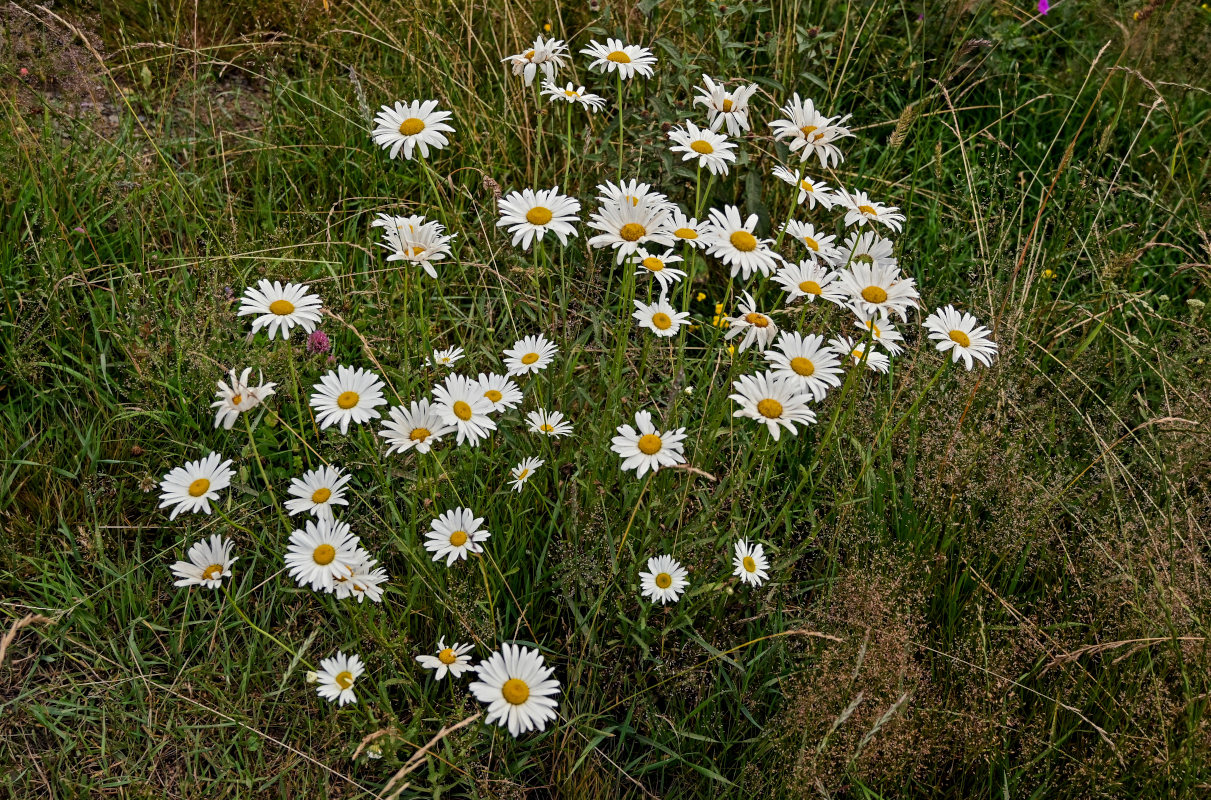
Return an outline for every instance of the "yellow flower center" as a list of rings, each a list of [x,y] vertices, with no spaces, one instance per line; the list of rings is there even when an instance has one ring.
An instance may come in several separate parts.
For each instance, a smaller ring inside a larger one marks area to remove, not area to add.
[[[321,504],[328,501],[332,494],[331,490],[325,487],[322,487],[314,492],[311,498],[311,501],[316,504]]]
[[[554,431],[554,427],[548,423],[544,423],[540,426],[540,430],[545,433],[550,433]]]
[[[871,285],[863,289],[861,293],[862,298],[867,302],[874,304],[880,304],[886,302],[888,296],[886,291],[880,287]]]
[[[805,138],[810,136],[811,133],[817,130],[816,126],[808,125],[800,128],[801,133]]]
[[[426,428],[418,427],[412,430],[409,435],[409,439],[412,441],[416,441],[423,442],[431,435],[431,431]]]
[[[646,230],[642,225],[635,223],[626,223],[621,228],[619,232],[620,237],[626,241],[633,242],[646,235]]]
[[[520,705],[526,702],[531,694],[528,685],[522,680],[515,678],[511,678],[506,681],[502,687],[502,695],[506,701],[513,705]]]
[[[461,530],[456,530],[449,535],[449,544],[455,547],[462,547],[468,542],[468,536],[466,532]]]
[[[414,136],[424,130],[425,126],[424,122],[417,118],[413,117],[404,120],[399,127],[399,132],[405,136]]]
[[[851,351],[851,355],[856,361],[860,361],[864,354],[864,348],[860,346]]]
[[[726,113],[730,113],[734,107],[734,102],[730,99],[724,99],[722,103],[722,111]]]
[[[967,334],[960,330],[951,330],[948,334],[949,338],[958,345],[965,348],[970,347],[971,343],[970,337]]]
[[[198,478],[190,483],[188,490],[189,495],[193,497],[199,497],[203,495],[209,490],[210,484],[210,480],[206,478]]]
[[[522,364],[527,365],[531,365],[538,361],[540,357],[537,352],[532,352],[525,355],[520,359]]]
[[[489,389],[483,395],[492,402],[497,403],[501,401],[504,395],[500,391],[493,389]]]
[[[809,236],[804,236],[803,238],[804,242],[808,247],[814,251],[819,251],[820,248],[818,242],[813,238]]]
[[[674,231],[674,236],[681,239],[697,240],[698,236],[698,232],[692,228],[685,227],[683,228],[679,228]]]
[[[537,206],[526,212],[526,218],[529,223],[538,226],[542,226],[548,224],[551,220],[553,216],[552,212],[548,208]]]
[[[223,566],[218,564],[210,564],[202,573],[202,579],[208,581],[213,580],[217,580],[221,577],[223,570]]]
[[[670,587],[672,582],[672,576],[668,573],[663,572],[656,575],[654,579],[656,586],[662,589],[666,589]]]
[[[660,259],[654,256],[650,256],[642,260],[642,265],[649,270],[654,272],[658,272],[664,270],[664,262]]]
[[[862,204],[858,206],[858,210],[863,213],[873,216],[877,216],[878,214],[875,208],[869,205]]]
[[[284,299],[279,299],[272,302],[269,306],[270,312],[276,315],[283,316],[292,314],[296,307],[290,302]]]
[[[340,394],[337,399],[337,403],[338,407],[344,410],[350,409],[357,405],[360,399],[358,393],[351,391],[345,391]]]
[[[651,319],[653,325],[660,330],[668,330],[672,324],[671,318],[663,312],[656,312]]]
[[[351,672],[346,670],[339,673],[334,677],[335,683],[343,690],[349,689],[353,685],[354,677]]]
[[[447,647],[443,649],[438,653],[437,657],[442,664],[449,665],[454,664],[457,660],[457,656],[452,648]]]
[[[516,480],[520,481],[526,478],[531,471],[527,468],[520,471],[516,476]]]
[[[231,401],[232,405],[239,406],[242,402],[243,399],[241,394],[237,394],[232,396]]]
[[[822,290],[820,286],[817,282],[810,280],[804,280],[798,284],[798,289],[806,294],[817,295],[822,295]]]
[[[792,370],[797,374],[801,376],[806,377],[813,375],[816,370],[812,361],[805,357],[800,356],[792,358],[789,362]]]
[[[690,144],[690,148],[697,153],[705,155],[708,154],[712,154],[714,150],[713,146],[708,142],[704,140],[696,140]]]
[[[757,240],[751,233],[741,230],[731,234],[729,238],[730,243],[738,250],[742,252],[750,252],[756,249],[757,245]]]
[[[749,556],[745,556],[742,560],[742,564],[745,570],[751,573],[756,571],[756,564],[753,558]]]
[[[875,339],[881,338],[881,330],[873,320],[864,322],[864,326],[873,333]]]
[[[420,257],[426,251],[424,247],[418,245],[409,249],[405,249],[405,253],[410,255],[411,257],[416,258]]]
[[[808,182],[808,180],[804,179],[800,181],[800,187],[803,191],[810,192],[814,192],[814,188],[812,184]]]
[[[330,564],[335,560],[336,554],[335,548],[330,544],[325,543],[318,546],[313,552],[313,561],[317,564],[323,566]]]
[[[781,417],[783,412],[783,407],[780,402],[771,398],[767,398],[760,401],[757,405],[758,412],[764,417],[772,419],[777,419]]]
[[[662,449],[662,441],[659,436],[652,434],[644,434],[638,439],[637,446],[640,451],[646,455],[653,455]]]
[[[457,418],[464,421],[468,421],[472,418],[473,414],[471,406],[466,401],[458,400],[453,404],[452,409]]]
[[[565,89],[564,92],[565,96],[570,97],[577,97],[579,96],[578,92],[570,90]]]
[[[607,55],[607,60],[619,64],[626,64],[631,63],[632,59],[624,52],[620,50],[616,50]]]
[[[528,60],[533,58],[536,52],[532,49],[523,54],[523,58]]]
[[[763,328],[767,327],[770,323],[769,318],[756,312],[749,312],[744,318],[746,322],[756,327]]]

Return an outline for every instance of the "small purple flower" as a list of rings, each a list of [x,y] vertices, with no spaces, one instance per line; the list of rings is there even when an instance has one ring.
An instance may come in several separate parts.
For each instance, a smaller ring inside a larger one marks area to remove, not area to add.
[[[82,227],[76,226],[78,227],[73,228],[73,231],[78,233],[81,234],[86,234],[86,230]]]
[[[331,343],[329,337],[321,330],[317,329],[308,337],[306,347],[308,354],[314,354],[327,353],[331,348]]]
[[[1040,15],[1046,15],[1050,9],[1050,5],[1049,0],[1038,0],[1038,11]]]

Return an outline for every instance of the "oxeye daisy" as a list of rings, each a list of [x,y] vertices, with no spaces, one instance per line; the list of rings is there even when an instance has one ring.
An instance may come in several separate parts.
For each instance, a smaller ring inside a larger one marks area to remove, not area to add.
[[[299,326],[307,333],[311,333],[321,319],[322,301],[317,295],[308,294],[308,285],[278,282],[260,279],[256,288],[246,287],[236,316],[257,315],[253,322],[252,333],[256,334],[263,327],[268,328],[268,336],[271,341],[280,329],[282,339],[288,339],[293,327]]]
[[[529,373],[536,373],[551,364],[559,348],[543,334],[527,336],[515,342],[512,348],[506,349],[503,354],[508,376],[523,375]]]
[[[222,578],[232,576],[231,566],[238,558],[231,555],[233,543],[218,534],[214,534],[207,540],[200,541],[191,546],[187,552],[187,561],[177,561],[170,569],[179,580],[175,581],[174,586],[183,587],[196,585],[211,589],[219,589],[222,585]]]
[[[589,56],[593,59],[588,68],[605,74],[617,72],[620,79],[629,80],[636,74],[649,79],[653,74],[653,68],[657,61],[656,56],[647,48],[635,45],[625,45],[621,40],[608,38],[604,45],[594,40],[590,41],[589,46],[580,50],[582,54]]]
[[[836,119],[825,116],[816,110],[812,99],[801,100],[797,92],[781,110],[786,117],[775,121],[770,124],[776,140],[788,140],[791,152],[799,151],[801,162],[814,154],[818,157],[822,168],[838,165],[845,159],[835,141],[853,134],[843,124],[849,119],[849,115]]]
[[[523,396],[521,391],[517,384],[504,375],[480,373],[478,379],[479,388],[492,405],[491,412],[501,412],[515,407],[522,402]]]
[[[479,386],[478,381],[459,375],[449,375],[443,384],[433,388],[434,401],[433,409],[446,425],[453,426],[457,429],[456,443],[461,445],[465,439],[472,446],[477,446],[480,440],[489,436],[491,431],[496,430],[496,424],[488,415],[493,411],[493,405]]]
[[[832,208],[836,201],[832,191],[825,182],[812,179],[804,173],[798,170],[793,172],[781,166],[776,166],[772,171],[773,176],[789,184],[798,188],[797,204],[803,204],[806,200],[810,209],[814,209],[818,204],[827,210]]]
[[[906,322],[908,309],[917,307],[919,295],[913,279],[902,275],[898,267],[851,263],[849,267],[838,272],[839,286],[847,292],[850,302],[856,310],[869,314],[896,315]]]
[[[730,273],[733,277],[738,274],[746,281],[756,271],[768,277],[779,265],[779,257],[771,248],[772,240],[758,238],[753,234],[758,221],[758,215],[752,214],[742,222],[737,206],[726,205],[723,211],[710,209],[707,238],[708,242],[708,254],[717,257],[730,268]]]
[[[548,230],[559,238],[561,245],[566,245],[569,237],[576,236],[575,223],[579,221],[580,201],[559,193],[559,186],[550,189],[535,191],[527,188],[520,192],[512,192],[499,200],[500,219],[496,227],[506,227],[512,235],[512,245],[517,246],[520,242],[523,249],[528,251],[532,241],[541,241]]]
[[[323,466],[305,472],[301,478],[293,478],[287,493],[296,499],[288,500],[283,504],[291,516],[308,511],[317,517],[332,518],[334,505],[349,505],[344,496],[345,488],[352,479],[351,475],[344,474],[338,467]]]
[[[447,567],[451,566],[456,560],[467,559],[469,553],[478,553],[483,551],[479,543],[490,537],[490,532],[481,528],[484,518],[476,518],[470,509],[459,507],[444,513],[432,521],[430,530],[426,535],[425,548],[434,554],[433,561],[439,561],[445,556]]]
[[[381,214],[370,225],[384,228],[384,241],[379,244],[392,252],[386,261],[404,261],[420,265],[430,277],[438,278],[434,264],[450,255],[452,243],[457,234],[446,235],[442,223],[427,220],[421,215],[402,217]]]
[[[467,686],[476,699],[488,706],[485,723],[506,727],[513,737],[532,730],[544,730],[547,722],[556,719],[558,704],[554,697],[560,690],[559,682],[553,678],[554,668],[546,667],[540,652],[505,642],[498,653],[494,653],[475,667],[478,679]]]
[[[669,139],[675,143],[670,149],[672,153],[683,153],[683,161],[697,160],[697,167],[706,167],[712,175],[726,175],[728,171],[728,162],[735,162],[737,156],[733,151],[736,145],[728,141],[725,135],[706,129],[700,129],[691,122],[686,121],[684,129],[679,127],[671,129],[667,134]]]
[[[434,671],[434,680],[440,681],[448,674],[454,679],[458,678],[465,672],[472,671],[470,651],[474,648],[472,644],[461,644],[456,642],[447,647],[443,637],[438,640],[436,655],[420,655],[415,658],[423,668]]]
[[[689,584],[688,571],[677,561],[667,554],[648,558],[646,572],[640,571],[641,593],[654,603],[666,604],[670,602],[677,602]]]
[[[437,366],[452,367],[456,362],[464,357],[464,350],[460,347],[454,347],[445,349],[435,349],[427,362],[432,366]]]
[[[350,576],[353,572],[352,568],[360,559],[358,552],[358,537],[351,533],[350,526],[331,517],[322,517],[317,520],[306,520],[304,529],[291,532],[285,560],[289,574],[300,587],[310,587],[313,591],[333,592],[337,578]]]
[[[890,355],[897,355],[904,350],[897,342],[903,342],[903,336],[895,327],[891,320],[885,315],[872,315],[860,310],[855,310],[856,319],[854,325],[861,330],[870,334],[871,340],[885,348]]]
[[[376,407],[388,403],[382,394],[383,382],[373,371],[347,366],[338,366],[338,370],[331,370],[321,377],[320,383],[314,385],[309,404],[316,409],[316,420],[322,430],[336,423],[343,434],[347,434],[350,423],[361,424],[381,416]]]
[[[794,264],[788,262],[773,275],[773,280],[778,283],[787,294],[787,301],[803,298],[812,303],[817,297],[842,306],[846,305],[848,296],[834,284],[837,274],[813,259],[807,259]]]
[[[229,371],[230,385],[222,380],[217,382],[216,400],[211,404],[216,410],[214,425],[216,429],[221,426],[226,430],[230,430],[241,412],[252,410],[275,392],[276,383],[260,383],[263,379],[263,374],[259,374],[258,385],[249,384],[251,368],[245,368],[237,378],[234,368]]]
[[[887,373],[890,366],[890,358],[885,354],[877,350],[872,349],[868,350],[864,342],[856,342],[852,337],[842,336],[831,339],[829,343],[841,358],[849,358],[855,366],[864,361],[870,370],[880,373]]]
[[[445,435],[455,432],[455,427],[446,423],[426,398],[418,401],[412,401],[406,411],[403,406],[392,407],[389,412],[389,420],[385,422],[379,433],[388,443],[387,455],[397,451],[402,453],[412,449],[422,454],[429,452],[433,444],[437,443]]]
[[[670,267],[671,264],[683,261],[682,257],[674,254],[671,249],[660,255],[655,255],[640,247],[636,252],[636,261],[639,268],[635,276],[650,275],[660,284],[662,292],[685,277],[686,273],[682,270]]]
[[[376,126],[372,133],[373,141],[384,149],[390,149],[389,158],[395,159],[402,149],[405,160],[411,160],[416,149],[421,157],[428,158],[430,148],[438,150],[443,148],[450,142],[444,134],[455,130],[445,122],[453,115],[450,111],[437,111],[438,100],[422,101],[414,101],[410,104],[395,102],[394,108],[384,105],[374,119]]]
[[[527,458],[522,461],[513,468],[510,473],[511,485],[514,491],[520,492],[525,484],[533,475],[535,471],[545,463],[542,459],[534,458]]]
[[[742,582],[755,587],[760,585],[768,579],[768,570],[769,563],[764,554],[762,545],[758,543],[751,544],[742,538],[735,544],[733,563],[735,567],[733,575],[739,578]]]
[[[671,214],[675,207],[664,194],[653,190],[650,184],[641,182],[636,179],[632,179],[627,182],[606,182],[597,186],[598,192],[598,204],[602,206],[612,204],[623,206],[628,205],[635,207],[644,205],[664,209]]]
[[[616,428],[617,435],[612,440],[611,449],[623,459],[621,467],[623,471],[635,469],[637,478],[643,477],[649,470],[654,473],[664,466],[671,466],[685,463],[683,448],[686,435],[684,427],[662,432],[652,422],[652,414],[647,411],[638,411],[635,415],[636,428],[624,423]]]
[[[755,302],[751,294],[745,290],[739,303],[739,314],[735,317],[728,317],[729,329],[724,338],[729,341],[738,336],[744,335],[737,349],[742,353],[755,343],[762,352],[772,343],[778,332],[778,327],[771,317],[756,310]]]
[[[772,348],[764,353],[766,361],[773,367],[772,372],[775,377],[788,381],[792,385],[798,385],[800,391],[808,393],[818,402],[824,398],[831,387],[841,386],[841,374],[840,363],[834,350],[825,344],[822,335],[802,335],[797,332],[784,332]]]
[[[349,565],[349,572],[338,576],[335,580],[334,589],[336,600],[343,600],[352,596],[360,603],[368,598],[373,602],[381,602],[383,594],[382,585],[389,581],[385,570],[375,567],[376,562],[370,558],[366,552],[359,547],[357,556]]]
[[[317,695],[331,702],[337,702],[339,707],[356,702],[356,696],[353,690],[354,683],[366,670],[359,656],[355,654],[347,656],[342,651],[337,651],[336,655],[322,660],[317,675]]]
[[[888,267],[894,267],[898,266],[898,260],[893,254],[893,244],[891,240],[882,237],[871,230],[861,234],[856,231],[846,237],[842,251],[842,259],[848,264],[859,263],[869,266]]]
[[[669,228],[670,206],[663,202],[633,202],[625,198],[603,200],[597,211],[589,216],[588,227],[602,232],[588,240],[589,246],[597,248],[611,247],[617,251],[617,264],[650,242],[671,248],[674,241]]]
[[[573,429],[570,421],[565,421],[563,414],[558,411],[548,411],[540,408],[532,412],[528,413],[526,418],[530,425],[529,430],[534,433],[538,433],[555,438],[571,435]]]
[[[552,38],[546,39],[539,35],[532,46],[522,53],[506,57],[501,63],[510,63],[514,76],[522,76],[525,86],[531,86],[537,72],[541,70],[547,81],[553,81],[559,70],[563,68],[568,54],[568,47],[563,41]]]
[[[160,483],[160,509],[171,505],[170,521],[182,512],[195,513],[199,511],[210,515],[210,501],[219,499],[218,492],[228,487],[234,471],[231,467],[232,460],[223,460],[218,453],[211,453],[204,458],[175,468],[163,477]]]
[[[757,375],[744,375],[732,384],[735,394],[729,395],[740,406],[733,416],[750,418],[764,424],[775,441],[779,440],[782,426],[793,435],[797,434],[797,424],[806,426],[816,421],[816,414],[808,407],[813,395],[802,390],[800,383],[794,380],[780,377],[770,371]]]
[[[695,249],[700,249],[706,247],[707,243],[705,239],[706,225],[684,214],[679,207],[674,207],[671,211],[671,215],[667,226],[670,230],[673,238],[690,246]]]
[[[810,256],[832,266],[837,266],[845,262],[845,257],[835,245],[836,236],[818,232],[812,224],[790,219],[784,226],[784,234],[790,236],[802,245],[806,247]]]
[[[578,103],[593,112],[601,110],[605,104],[605,100],[600,96],[586,91],[584,86],[576,86],[570,82],[563,88],[550,81],[544,81],[541,93],[549,98],[549,102],[563,101],[572,104]]]
[[[671,337],[677,334],[681,326],[690,324],[690,314],[686,312],[677,312],[668,302],[663,294],[655,303],[645,304],[638,300],[633,301],[637,310],[632,315],[640,326],[646,328],[659,337]]]
[[[952,361],[957,362],[962,358],[968,371],[974,368],[973,360],[978,361],[986,366],[991,366],[999,347],[990,337],[991,331],[980,324],[973,315],[957,311],[952,304],[937,310],[923,321],[931,339],[937,342],[936,349],[944,352],[949,349],[952,353]]]
[[[706,87],[696,87],[696,92],[700,95],[692,102],[706,107],[711,130],[718,130],[725,122],[730,136],[738,136],[743,132],[749,130],[748,111],[749,100],[758,90],[758,84],[743,85],[730,93],[722,84],[716,84],[708,75],[701,76]]]
[[[906,216],[899,212],[898,207],[883,205],[871,199],[865,192],[859,191],[849,192],[843,189],[837,193],[837,203],[847,210],[844,220],[844,226],[879,223],[897,232],[901,231]]]

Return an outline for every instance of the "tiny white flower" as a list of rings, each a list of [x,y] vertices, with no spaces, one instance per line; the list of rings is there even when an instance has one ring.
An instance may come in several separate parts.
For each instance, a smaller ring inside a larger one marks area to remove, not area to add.
[[[426,654],[417,656],[416,659],[423,668],[434,671],[434,680],[440,681],[448,674],[455,679],[459,678],[465,672],[472,671],[470,652],[474,645],[454,643],[447,647],[443,637],[438,640],[436,655],[432,656]]]

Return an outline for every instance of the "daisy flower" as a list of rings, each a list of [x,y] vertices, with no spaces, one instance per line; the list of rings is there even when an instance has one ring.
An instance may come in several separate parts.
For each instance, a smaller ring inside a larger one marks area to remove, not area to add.
[[[843,189],[837,193],[837,203],[847,210],[844,220],[845,227],[856,224],[860,226],[870,223],[879,223],[897,232],[901,231],[906,216],[899,212],[898,207],[882,205],[871,199],[865,192],[859,191],[849,192]]]
[[[534,458],[527,458],[522,461],[513,468],[510,473],[511,485],[514,491],[520,492],[525,484],[533,475],[535,471],[545,463],[542,459]]]
[[[743,352],[755,343],[762,352],[772,343],[778,332],[778,327],[770,317],[757,311],[753,297],[749,292],[745,291],[739,303],[740,314],[735,317],[727,317],[726,320],[729,324],[729,329],[724,338],[730,340],[743,334],[743,338],[738,347],[739,352]]]
[[[659,337],[671,337],[677,334],[681,326],[690,324],[690,314],[686,312],[676,312],[663,295],[653,304],[645,304],[638,300],[633,301],[637,310],[632,315],[640,326],[648,329]]]
[[[904,349],[896,342],[903,342],[903,336],[895,327],[889,318],[884,315],[875,316],[861,311],[854,311],[857,318],[854,323],[855,327],[869,333],[872,340],[885,348],[890,355],[899,355]]]
[[[736,393],[728,396],[739,404],[740,408],[732,416],[750,418],[766,425],[771,436],[778,442],[783,426],[793,435],[797,434],[796,424],[807,425],[816,422],[816,415],[808,406],[813,394],[802,390],[799,382],[777,376],[772,371],[757,375],[744,375],[732,384]]]
[[[457,559],[467,559],[467,554],[483,552],[479,543],[489,538],[491,532],[480,528],[485,518],[476,518],[470,509],[459,507],[444,513],[432,521],[430,530],[426,535],[425,548],[434,553],[433,560],[439,561],[446,556],[446,566],[451,566]]]
[[[687,273],[682,270],[670,267],[669,264],[683,261],[683,257],[675,255],[671,249],[659,256],[651,254],[643,248],[639,248],[636,252],[638,270],[634,275],[639,276],[649,274],[658,281],[663,292],[686,276]]]
[[[260,279],[256,288],[246,287],[236,316],[257,315],[253,322],[252,333],[256,334],[262,327],[267,327],[270,341],[280,329],[282,339],[288,339],[293,327],[297,325],[310,334],[321,320],[322,302],[318,295],[308,294],[308,285],[278,282]]]
[[[943,352],[949,349],[952,353],[952,361],[957,362],[962,358],[968,371],[973,370],[973,359],[989,367],[997,354],[998,346],[990,337],[991,332],[988,328],[981,326],[976,318],[970,314],[957,311],[952,304],[937,310],[924,320],[924,326],[928,329],[930,339],[937,341],[936,349]]]
[[[686,435],[684,427],[668,431],[661,431],[653,425],[651,412],[638,410],[635,415],[636,428],[624,423],[616,428],[617,436],[613,437],[611,449],[624,460],[620,468],[624,471],[635,469],[637,478],[643,477],[649,470],[654,473],[664,466],[671,466],[685,463],[683,448]]]
[[[898,266],[898,260],[893,254],[893,244],[891,240],[882,237],[872,231],[861,233],[854,231],[844,240],[843,260],[847,263],[861,263],[869,266],[894,267]]]
[[[464,357],[464,351],[462,347],[454,347],[441,350],[434,350],[428,362],[432,366],[439,366],[452,367],[453,364]]]
[[[557,438],[571,434],[573,429],[571,423],[565,419],[562,413],[558,411],[549,412],[544,409],[540,408],[535,411],[528,413],[526,418],[530,425],[529,430],[534,433],[538,433]]]
[[[360,561],[358,537],[351,533],[349,524],[330,518],[322,517],[317,520],[306,520],[305,529],[292,531],[285,559],[289,574],[300,587],[310,587],[313,591],[333,592],[338,578],[346,578],[353,574],[353,567]]]
[[[679,207],[673,206],[668,226],[674,239],[690,246],[695,249],[700,249],[708,246],[705,238],[706,226],[695,218],[691,218],[684,214]]]
[[[308,511],[317,517],[332,518],[334,505],[349,505],[344,496],[345,488],[352,479],[351,475],[343,474],[339,468],[327,465],[308,471],[300,478],[293,479],[287,493],[295,499],[288,500],[283,504],[291,516]]]
[[[787,263],[774,274],[773,278],[788,295],[788,302],[804,297],[811,303],[818,297],[842,306],[846,305],[848,297],[844,292],[840,291],[834,282],[837,278],[837,274],[813,259],[806,259],[795,264]]]
[[[801,162],[814,154],[818,157],[822,168],[838,165],[845,159],[835,141],[853,134],[844,125],[850,115],[836,119],[825,116],[816,110],[812,99],[802,100],[796,92],[792,98],[781,110],[787,117],[772,122],[770,126],[776,140],[788,139],[791,152],[799,151]]]
[[[541,93],[549,98],[549,102],[562,101],[572,104],[578,103],[593,112],[601,110],[605,104],[605,100],[601,96],[586,92],[584,86],[576,86],[570,82],[562,89],[549,80],[543,82]]]
[[[552,38],[546,40],[540,35],[529,49],[522,53],[506,57],[502,62],[511,64],[513,75],[522,76],[525,86],[531,86],[537,72],[541,70],[547,81],[553,81],[558,71],[564,67],[568,52],[567,46],[563,41]]]
[[[517,246],[520,242],[523,250],[529,250],[532,241],[541,241],[549,230],[559,238],[561,245],[566,245],[569,237],[576,236],[575,223],[579,221],[580,204],[578,200],[559,193],[559,186],[550,189],[535,191],[527,188],[520,192],[512,192],[500,199],[498,204],[501,217],[496,227],[506,227],[512,235],[512,245]]]
[[[642,201],[625,198],[603,200],[597,211],[589,216],[588,227],[602,232],[588,240],[589,246],[597,248],[614,248],[617,253],[617,263],[621,264],[625,258],[650,242],[672,248],[674,241],[669,228],[670,208],[666,202]]]
[[[238,558],[231,555],[233,543],[214,533],[208,540],[199,541],[189,548],[186,561],[177,561],[170,569],[178,579],[174,584],[177,588],[196,585],[211,589],[219,589],[222,585],[222,578],[232,576],[231,566]]]
[[[835,245],[836,236],[818,232],[812,224],[791,220],[785,224],[783,229],[785,234],[790,236],[808,249],[810,256],[833,266],[837,266],[845,262],[845,257]]]
[[[608,38],[604,45],[594,40],[590,41],[589,46],[580,50],[582,54],[589,56],[593,59],[588,68],[606,74],[616,72],[622,80],[629,80],[636,74],[649,79],[653,74],[653,67],[657,62],[657,58],[649,49],[635,45],[624,45],[621,40]]]
[[[678,561],[667,555],[661,555],[647,559],[647,572],[640,572],[641,594],[655,603],[659,602],[664,605],[670,602],[677,602],[689,583],[687,570],[682,567]]]
[[[547,722],[556,718],[558,703],[554,698],[560,691],[559,682],[552,677],[555,668],[547,667],[539,651],[504,643],[500,652],[494,653],[475,667],[478,679],[467,686],[477,700],[488,705],[485,723],[506,727],[515,738],[525,731],[544,730]]]
[[[317,695],[331,702],[337,702],[340,707],[350,703],[356,703],[356,697],[353,688],[355,682],[366,670],[359,656],[355,654],[347,656],[339,650],[335,656],[322,660],[317,675]]]
[[[898,267],[851,263],[849,267],[838,272],[839,288],[845,290],[853,307],[860,312],[889,316],[894,313],[907,322],[907,310],[918,306],[919,293],[912,278],[902,276]]]
[[[418,402],[413,400],[406,411],[403,406],[393,407],[389,410],[389,419],[378,433],[388,442],[387,456],[396,451],[403,453],[413,449],[422,454],[428,453],[433,445],[445,435],[456,431],[455,427],[446,424],[427,399],[423,399]]]
[[[747,540],[741,539],[735,544],[733,563],[735,567],[733,575],[739,578],[742,582],[755,587],[760,585],[768,579],[768,570],[769,563],[764,554],[762,545],[758,543],[749,544]]]
[[[457,234],[446,235],[442,223],[427,220],[421,215],[402,217],[381,214],[371,223],[372,227],[384,227],[384,241],[378,244],[392,251],[386,261],[404,261],[420,265],[430,277],[438,278],[433,262],[443,261],[451,252],[451,245]]]
[[[697,167],[706,167],[712,175],[728,175],[728,162],[735,162],[737,156],[733,151],[736,145],[728,141],[724,135],[708,129],[700,129],[691,122],[687,121],[684,129],[679,127],[671,129],[668,133],[668,138],[676,144],[669,149],[674,153],[683,153],[683,161],[697,160]]]
[[[489,436],[490,432],[496,429],[496,423],[488,416],[493,410],[493,403],[488,399],[476,380],[460,375],[448,375],[443,385],[436,386],[433,390],[434,401],[433,410],[445,425],[452,426],[457,430],[456,443],[461,445],[465,439],[473,446],[477,446],[480,440]]]
[[[890,358],[885,354],[877,350],[871,349],[868,353],[865,343],[856,342],[851,337],[841,336],[830,340],[829,344],[842,358],[849,357],[856,366],[864,360],[870,370],[881,373],[887,373],[890,366]]]
[[[382,585],[389,581],[385,570],[373,568],[377,562],[371,559],[365,551],[359,548],[356,559],[349,565],[350,572],[339,576],[335,579],[334,589],[337,600],[343,600],[349,597],[355,597],[360,603],[367,599],[376,602],[381,602],[383,594]]]
[[[442,636],[437,643],[437,652],[435,656],[425,655],[416,656],[416,659],[424,669],[434,670],[434,680],[440,681],[448,674],[455,679],[459,678],[463,673],[472,670],[470,652],[473,648],[473,644],[461,644],[456,642],[447,647]]]
[[[376,407],[388,403],[382,394],[383,382],[376,374],[368,370],[339,365],[336,371],[331,370],[321,377],[320,383],[314,385],[309,405],[317,410],[316,419],[321,429],[326,429],[335,423],[339,425],[342,435],[346,434],[350,423],[361,424],[381,416]]]
[[[443,148],[450,142],[444,134],[455,130],[445,122],[453,115],[448,111],[437,111],[438,100],[430,100],[422,102],[417,101],[407,104],[396,101],[394,108],[384,105],[374,119],[376,127],[372,132],[373,141],[384,149],[390,149],[389,158],[395,159],[401,150],[406,160],[412,160],[414,151],[418,149],[421,158],[428,158],[430,146],[436,150]]]
[[[725,265],[729,266],[733,277],[739,274],[746,281],[755,271],[767,276],[774,272],[779,262],[779,257],[770,247],[772,240],[756,238],[753,232],[758,222],[758,216],[752,213],[743,223],[737,206],[726,205],[723,211],[710,209],[707,236],[708,254],[718,257]]]
[[[210,501],[219,499],[218,491],[228,487],[234,472],[231,468],[232,460],[221,461],[221,456],[216,453],[211,453],[205,458],[187,463],[170,471],[160,482],[161,502],[159,508],[173,506],[170,516],[170,521],[182,512],[195,513],[199,510],[210,515]]]
[[[771,350],[764,352],[765,359],[772,367],[772,374],[813,397],[816,402],[823,400],[830,388],[841,386],[841,374],[840,363],[833,348],[824,345],[823,337],[819,335],[802,335],[797,332],[784,332]]]
[[[501,412],[515,407],[522,402],[523,396],[521,391],[517,384],[504,375],[480,373],[477,381],[484,397],[488,399],[492,405],[491,412]]]
[[[792,172],[781,166],[776,166],[772,172],[773,176],[799,189],[796,203],[802,205],[806,200],[810,209],[814,209],[818,204],[828,211],[837,201],[826,183],[814,180],[799,170]]]
[[[711,130],[716,131],[726,122],[729,136],[738,136],[743,132],[749,130],[748,111],[749,100],[758,90],[756,83],[741,87],[730,93],[721,83],[717,85],[708,75],[701,76],[706,87],[697,87],[695,91],[700,95],[692,102],[706,107]]]
[[[512,348],[506,349],[503,354],[508,376],[513,376],[534,373],[544,369],[551,364],[558,351],[558,347],[543,335],[539,334],[528,336],[516,341]]]
[[[251,368],[245,368],[237,379],[234,368],[229,371],[230,385],[223,381],[217,381],[216,401],[211,404],[216,410],[214,426],[216,430],[221,425],[226,430],[230,430],[240,413],[253,409],[275,392],[276,383],[272,382],[254,386],[249,383]],[[263,381],[263,374],[259,373],[258,382]]]
[[[628,182],[608,182],[598,185],[598,205],[612,204],[637,206],[644,205],[663,208],[671,213],[674,207],[670,202],[665,194],[653,190],[650,184],[640,182],[636,179],[632,179]]]

